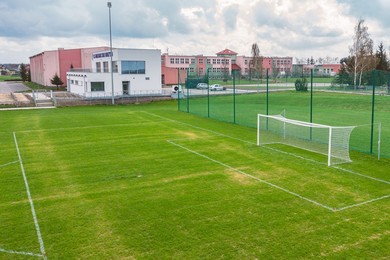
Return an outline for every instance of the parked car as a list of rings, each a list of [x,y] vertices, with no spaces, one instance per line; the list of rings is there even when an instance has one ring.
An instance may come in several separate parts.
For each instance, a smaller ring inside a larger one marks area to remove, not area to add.
[[[207,83],[198,83],[196,87],[198,89],[208,89],[208,87],[209,87]]]
[[[182,86],[180,85],[172,85],[172,93],[179,93],[177,92],[181,93],[182,91]]]
[[[210,91],[221,91],[226,90],[226,88],[218,84],[214,84],[210,86]]]

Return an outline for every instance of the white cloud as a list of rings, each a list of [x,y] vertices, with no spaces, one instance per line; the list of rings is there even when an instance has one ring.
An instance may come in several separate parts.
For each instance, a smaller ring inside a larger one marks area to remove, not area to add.
[[[263,55],[272,56],[295,56],[299,57],[322,56],[342,57],[348,55],[348,47],[351,43],[353,28],[358,18],[364,17],[370,33],[376,45],[382,40],[387,48],[390,43],[390,21],[387,17],[390,7],[385,0],[373,0],[369,2],[362,0],[333,0],[323,1],[301,0],[256,0],[252,1],[230,0],[193,0],[189,1],[175,0],[156,1],[152,0],[112,0],[112,23],[114,47],[145,48],[160,48],[164,53],[168,47],[170,53],[211,55],[223,49],[228,48],[245,55],[250,55],[250,47],[252,43],[257,42]],[[28,62],[28,57],[45,50],[108,45],[108,9],[106,0],[37,0],[33,1],[15,0],[2,0],[0,7],[0,62]]]

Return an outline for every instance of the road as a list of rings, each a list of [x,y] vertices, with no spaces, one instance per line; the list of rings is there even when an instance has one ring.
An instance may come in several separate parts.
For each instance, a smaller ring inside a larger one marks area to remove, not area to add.
[[[0,82],[0,93],[6,94],[14,92],[17,92],[30,90],[31,89],[25,86],[25,85],[20,82]]]

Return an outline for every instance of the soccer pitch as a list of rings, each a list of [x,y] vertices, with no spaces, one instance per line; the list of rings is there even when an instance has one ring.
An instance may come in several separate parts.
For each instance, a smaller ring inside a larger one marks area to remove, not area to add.
[[[321,156],[291,147],[256,147],[256,129],[208,119],[177,111],[176,102],[159,102],[151,104],[127,106],[107,106],[64,108],[48,110],[0,111],[0,259],[78,258],[83,259],[135,258],[140,259],[203,259],[304,258],[390,258],[390,179],[388,158],[378,161],[375,157],[352,151],[352,163],[329,167],[321,163]]]

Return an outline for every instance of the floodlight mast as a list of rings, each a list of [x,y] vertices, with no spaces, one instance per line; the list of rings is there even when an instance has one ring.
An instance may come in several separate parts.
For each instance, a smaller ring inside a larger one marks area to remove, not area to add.
[[[112,42],[112,38],[111,21],[111,9],[112,5],[111,2],[107,2],[107,6],[109,10],[109,24],[110,42],[110,58],[111,66],[111,81],[112,99],[112,105],[114,105],[115,104],[114,93],[113,73],[113,59]]]

